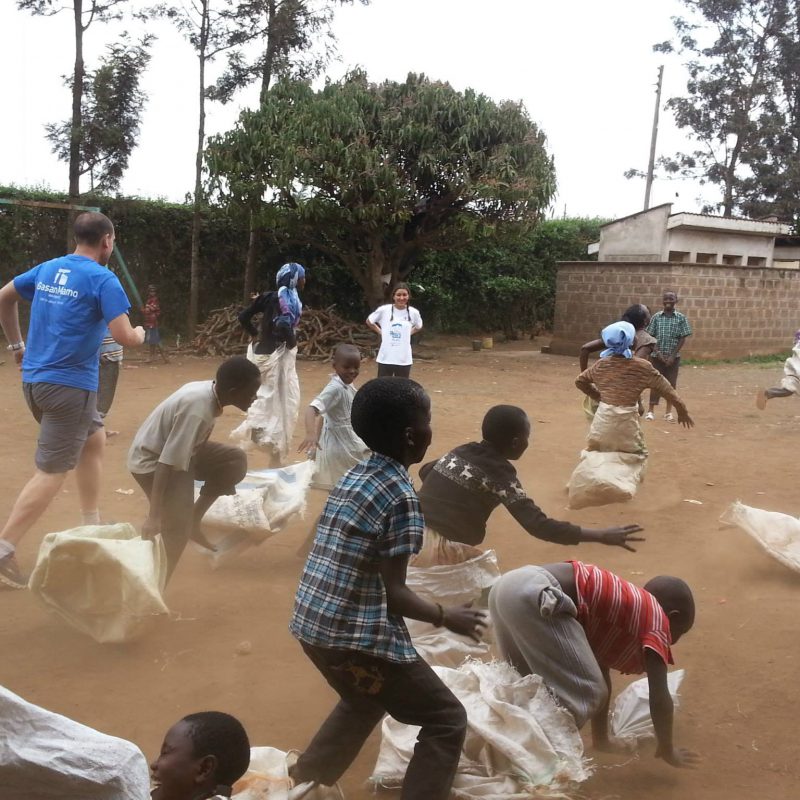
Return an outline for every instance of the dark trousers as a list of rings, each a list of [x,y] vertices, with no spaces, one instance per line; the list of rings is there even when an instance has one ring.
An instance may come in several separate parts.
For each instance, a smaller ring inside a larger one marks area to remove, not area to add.
[[[467,727],[466,712],[461,703],[422,659],[412,663],[395,663],[356,651],[344,651],[317,647],[300,642],[304,651],[341,699],[291,771],[298,780],[311,780],[332,786],[350,766],[370,734],[386,713],[402,723],[421,727],[415,748],[404,779],[401,800],[447,800],[458,764]]]
[[[651,359],[652,364],[667,380],[673,388],[676,388],[680,363],[680,356],[678,356],[670,367],[662,361],[655,359]],[[655,389],[650,389],[650,405],[658,405],[661,396]]]
[[[377,377],[397,377],[408,378],[410,377],[411,365],[404,366],[378,363],[378,370]]]
[[[232,495],[236,493],[236,484],[244,479],[247,469],[247,459],[244,451],[239,448],[215,442],[205,442],[198,449],[186,471],[171,470],[168,485],[165,492],[162,510],[162,532],[170,575],[174,569],[186,545],[194,525],[201,521],[194,518],[194,481],[203,481],[199,494],[211,500],[223,495]],[[150,500],[153,487],[154,473],[134,474],[132,474]]]
[[[117,361],[110,361],[101,359],[99,363],[99,382],[97,394],[97,411],[103,418],[107,415],[110,409],[114,399],[119,376],[121,363]]]

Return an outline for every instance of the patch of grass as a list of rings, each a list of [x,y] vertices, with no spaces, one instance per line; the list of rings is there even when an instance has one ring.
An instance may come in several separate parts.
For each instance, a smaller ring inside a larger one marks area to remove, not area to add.
[[[747,364],[770,366],[775,364],[784,362],[791,354],[791,352],[786,352],[764,355],[753,355],[740,358],[726,359],[681,359],[681,366],[730,365]]]

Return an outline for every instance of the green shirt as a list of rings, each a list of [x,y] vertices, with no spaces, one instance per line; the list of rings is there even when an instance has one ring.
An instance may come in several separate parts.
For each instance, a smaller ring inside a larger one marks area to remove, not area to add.
[[[657,351],[666,356],[673,355],[681,339],[692,334],[692,329],[685,315],[677,311],[668,316],[662,310],[653,315],[646,331],[657,338]]]

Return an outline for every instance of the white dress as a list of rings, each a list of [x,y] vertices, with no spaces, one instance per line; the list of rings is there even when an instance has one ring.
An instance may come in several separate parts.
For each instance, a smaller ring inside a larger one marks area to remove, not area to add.
[[[338,375],[334,374],[322,392],[310,403],[323,417],[323,426],[319,447],[316,454],[316,467],[311,485],[315,488],[331,489],[349,469],[369,455],[369,449],[353,430],[350,417],[352,402],[356,392],[355,386],[344,383]]]

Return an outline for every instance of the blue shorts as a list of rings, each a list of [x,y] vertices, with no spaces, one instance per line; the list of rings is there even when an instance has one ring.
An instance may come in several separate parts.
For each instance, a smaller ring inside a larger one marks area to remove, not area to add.
[[[161,339],[159,329],[158,327],[146,329],[145,334],[145,339],[144,343],[151,346],[156,346],[160,345]]]
[[[35,419],[41,425],[35,458],[36,467],[43,472],[51,474],[69,473],[76,466],[87,438],[104,426],[96,407],[96,392],[63,385],[43,383],[23,383],[23,390],[26,401]]]

